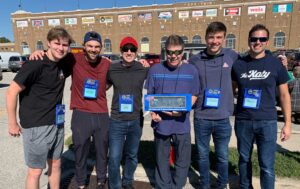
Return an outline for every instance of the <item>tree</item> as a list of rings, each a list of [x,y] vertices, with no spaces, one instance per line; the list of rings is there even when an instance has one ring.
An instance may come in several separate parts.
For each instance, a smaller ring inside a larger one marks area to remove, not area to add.
[[[5,37],[0,37],[0,43],[7,43],[12,42],[10,40]]]

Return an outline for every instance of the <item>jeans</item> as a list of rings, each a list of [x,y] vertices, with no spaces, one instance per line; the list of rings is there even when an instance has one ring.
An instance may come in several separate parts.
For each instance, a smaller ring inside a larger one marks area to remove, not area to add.
[[[191,156],[191,133],[179,134],[173,134],[168,136],[162,135],[155,133],[155,143],[156,159],[155,178],[156,184],[155,189],[181,189],[185,186],[188,174],[190,164]],[[172,171],[170,167],[169,160],[170,156],[171,140],[173,141],[173,145],[175,154],[174,170]]]
[[[258,158],[260,169],[260,184],[262,189],[274,189],[275,179],[275,173],[274,168],[276,147],[277,133],[277,120],[256,120],[258,121],[250,120],[241,120],[237,119],[235,122],[235,132],[237,137],[239,157],[239,163],[240,185],[241,189],[253,189],[252,182],[252,170],[251,153],[252,155],[254,141],[256,141],[258,154]]]
[[[200,183],[202,188],[209,189],[210,187],[210,163],[209,161],[210,143],[211,134],[212,135],[215,148],[215,151],[217,159],[217,171],[218,175],[217,182],[218,187],[225,187],[228,183],[228,145],[230,140],[232,129],[230,123],[229,118],[218,120],[211,120],[199,119],[195,118],[194,121],[195,139],[198,153],[197,154],[197,162],[199,167],[200,179]]]
[[[109,180],[109,189],[120,189],[122,185],[127,185],[132,184],[134,175],[138,162],[137,158],[140,140],[142,133],[142,128],[141,124],[140,119],[129,121],[125,121],[110,119],[109,136],[109,162],[108,166]],[[121,182],[120,167],[120,163],[122,159],[122,151],[124,154],[125,164],[123,168],[123,177]]]

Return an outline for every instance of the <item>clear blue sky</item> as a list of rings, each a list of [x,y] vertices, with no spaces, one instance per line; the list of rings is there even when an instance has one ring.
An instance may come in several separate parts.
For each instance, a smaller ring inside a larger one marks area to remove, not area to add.
[[[5,37],[12,41],[14,41],[13,37],[13,33],[11,19],[11,14],[20,9],[19,5],[21,1],[21,9],[30,12],[34,13],[41,12],[47,12],[66,11],[79,9],[107,8],[115,6],[120,7],[125,7],[134,5],[143,6],[141,5],[162,4],[170,4],[176,2],[192,2],[198,0],[20,0],[1,0],[0,11],[0,37]]]

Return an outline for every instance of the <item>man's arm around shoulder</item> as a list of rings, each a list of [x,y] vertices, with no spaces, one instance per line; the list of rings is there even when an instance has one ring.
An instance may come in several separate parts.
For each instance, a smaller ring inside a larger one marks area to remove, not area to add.
[[[6,96],[6,104],[8,116],[8,131],[11,136],[15,137],[19,137],[21,133],[21,128],[17,121],[16,115],[17,103],[19,93],[25,89],[25,86],[19,84],[14,81],[12,81],[7,91]]]

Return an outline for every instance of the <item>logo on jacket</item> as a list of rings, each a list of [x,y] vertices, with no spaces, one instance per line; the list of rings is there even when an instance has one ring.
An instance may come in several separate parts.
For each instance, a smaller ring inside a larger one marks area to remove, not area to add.
[[[229,66],[226,62],[223,64],[223,68],[228,68]]]
[[[256,70],[250,70],[248,74],[247,73],[243,73],[241,74],[241,78],[249,78],[249,80],[263,80],[267,78],[269,77],[267,76],[269,76],[271,72],[268,72],[264,70],[265,71],[260,72]]]

